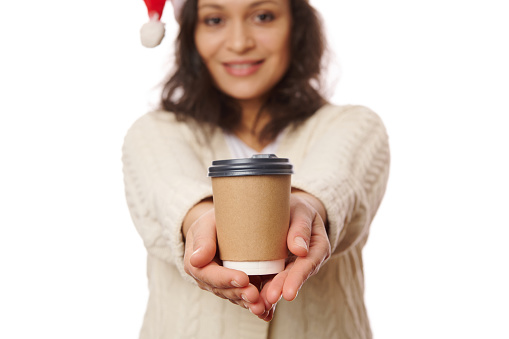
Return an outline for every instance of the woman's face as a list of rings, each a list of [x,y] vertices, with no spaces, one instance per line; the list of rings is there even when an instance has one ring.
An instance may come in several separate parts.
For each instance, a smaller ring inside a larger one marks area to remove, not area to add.
[[[197,49],[216,84],[219,89],[228,95],[240,101],[249,100],[262,101],[267,93],[276,85],[288,68],[290,55],[290,39],[291,21],[290,0],[198,0],[198,18],[195,33],[195,42]]]

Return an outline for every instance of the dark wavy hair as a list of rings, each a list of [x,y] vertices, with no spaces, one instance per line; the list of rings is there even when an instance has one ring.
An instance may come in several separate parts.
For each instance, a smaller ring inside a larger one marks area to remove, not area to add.
[[[273,140],[285,128],[290,125],[296,126],[314,114],[326,101],[320,93],[320,75],[325,47],[325,42],[321,20],[316,12],[306,0],[290,0],[292,20],[290,62],[289,68],[282,78],[271,90],[266,101],[261,109],[269,114],[271,119],[261,132],[260,141]],[[190,117],[203,126],[219,127],[226,131],[234,131],[241,121],[241,108],[235,99],[225,94],[216,87],[197,50],[194,39],[195,28],[197,23],[197,0],[188,0],[183,7],[180,18],[180,31],[176,41],[176,51],[175,70],[163,87],[161,98],[161,108],[175,114],[179,121],[187,121]]]

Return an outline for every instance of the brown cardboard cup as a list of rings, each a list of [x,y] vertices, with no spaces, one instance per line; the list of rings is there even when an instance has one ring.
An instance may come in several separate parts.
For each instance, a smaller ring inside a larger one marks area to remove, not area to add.
[[[249,275],[274,274],[283,270],[288,252],[286,242],[290,216],[290,199],[292,166],[287,159],[279,158],[274,155],[263,154],[244,159],[235,159],[214,161],[209,169],[209,175],[212,179],[213,196],[215,211],[218,243],[220,258],[223,262],[223,266],[243,271]]]

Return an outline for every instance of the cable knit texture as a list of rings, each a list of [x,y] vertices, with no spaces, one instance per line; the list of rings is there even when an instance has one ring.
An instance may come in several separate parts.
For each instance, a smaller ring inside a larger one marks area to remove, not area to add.
[[[364,301],[364,285],[362,249],[367,239],[369,228],[384,195],[389,169],[389,150],[387,134],[380,118],[370,110],[361,106],[341,106],[325,105],[297,129],[289,128],[285,130],[277,151],[277,156],[289,158],[295,169],[292,186],[311,193],[321,200],[327,211],[329,234],[333,255],[317,274],[306,282],[295,300],[291,302],[279,301],[274,319],[269,323],[263,322],[249,312],[198,288],[183,268],[184,245],[181,232],[181,225],[188,210],[201,200],[212,195],[211,184],[206,171],[213,160],[232,158],[222,133],[218,128],[207,138],[192,124],[176,121],[174,115],[166,112],[153,112],[143,116],[135,122],[126,135],[123,150],[124,176],[127,202],[135,226],[142,238],[148,254],[147,269],[150,294],[140,337],[144,339],[167,338],[274,338],[278,339],[321,338],[372,338]]]

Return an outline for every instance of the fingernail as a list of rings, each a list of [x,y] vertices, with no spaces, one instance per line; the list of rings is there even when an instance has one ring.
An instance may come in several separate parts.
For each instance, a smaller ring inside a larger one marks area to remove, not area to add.
[[[250,303],[250,301],[249,301],[244,293],[242,293],[241,296],[242,299],[247,302]]]
[[[253,315],[254,313],[249,306],[248,309]]]
[[[303,248],[307,251],[308,251],[308,247],[306,241],[301,237],[297,237],[294,239],[294,243],[298,246]]]
[[[202,248],[201,247],[197,249],[192,253],[191,257],[192,256],[194,255],[200,251],[201,251]]]
[[[241,287],[242,287],[239,283],[234,280],[232,280],[231,283],[232,286],[240,288]]]

